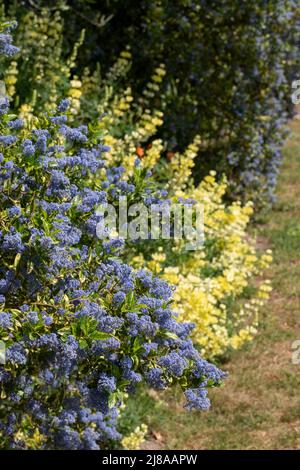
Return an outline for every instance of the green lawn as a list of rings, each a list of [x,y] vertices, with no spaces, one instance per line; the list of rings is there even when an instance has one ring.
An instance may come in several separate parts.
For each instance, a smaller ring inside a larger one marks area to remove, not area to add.
[[[285,147],[285,156],[278,188],[278,202],[273,210],[263,216],[261,221],[253,228],[261,245],[272,248],[274,255],[274,262],[266,276],[272,280],[273,292],[261,318],[260,332],[254,341],[241,351],[233,353],[228,361],[221,366],[230,373],[224,388],[213,390],[210,394],[212,401],[212,410],[204,413],[189,413],[181,409],[181,394],[152,394],[140,397],[131,404],[127,414],[132,423],[137,425],[141,421],[148,424],[150,432],[145,447],[149,449],[281,449],[300,448],[300,365],[292,365],[292,342],[300,338],[300,132],[300,121],[295,119],[291,126],[292,133]]]

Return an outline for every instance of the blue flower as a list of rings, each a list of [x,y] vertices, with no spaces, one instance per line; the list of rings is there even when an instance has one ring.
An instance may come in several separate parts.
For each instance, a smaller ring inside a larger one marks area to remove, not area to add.
[[[60,131],[67,139],[68,140],[72,142],[82,143],[86,143],[88,139],[86,135],[87,131],[87,130],[86,126],[80,126],[77,128],[72,128],[66,125],[62,125],[60,128]]]
[[[121,291],[114,294],[112,301],[113,299],[113,303],[117,304],[118,305],[122,304],[125,301],[126,295],[124,292]]]
[[[199,410],[208,410],[210,406],[210,401],[208,397],[207,399],[207,390],[204,388],[199,388],[195,389],[189,389],[184,392],[187,401],[186,408],[190,410],[194,409]]]
[[[16,343],[6,349],[6,361],[8,362],[12,362],[16,364],[25,364],[27,361],[27,354],[24,348],[24,346],[18,343]]]
[[[177,377],[178,377],[182,376],[184,371],[188,364],[186,360],[187,359],[182,358],[177,352],[173,352],[161,357],[158,362],[159,365],[167,371],[167,373],[171,374]]]
[[[83,447],[81,448],[88,450],[99,450],[100,448],[98,442],[101,438],[101,434],[93,429],[89,427],[84,430],[83,435]]]
[[[216,367],[216,366],[201,358],[200,358],[195,361],[195,366],[193,370],[193,375],[198,378],[206,377],[207,378],[214,381],[216,383],[220,382],[222,379],[226,377],[226,374]]]
[[[7,97],[0,97],[0,116],[7,113],[9,106],[9,101]]]
[[[70,105],[70,100],[65,98],[66,99],[61,100],[61,101],[58,106],[57,109],[57,110],[59,113],[63,113],[67,111]]]
[[[116,389],[116,381],[115,377],[111,376],[106,375],[108,374],[103,373],[101,374],[100,374],[97,385],[97,388],[101,393],[102,391],[110,393],[115,391]]]
[[[8,209],[8,213],[10,217],[19,216],[21,215],[21,208],[18,206],[13,206]]]
[[[30,312],[29,312],[24,319],[24,321],[26,321],[30,323],[34,324],[38,323],[39,319],[38,313],[34,311]]]
[[[24,244],[23,246],[22,238],[20,233],[16,232],[11,229],[10,232],[5,235],[2,242],[1,247],[2,250],[12,251],[18,253],[22,253],[25,249]]]
[[[166,386],[166,382],[164,378],[163,377],[163,370],[159,368],[155,367],[155,368],[150,369],[148,373],[146,375],[146,379],[150,386],[156,389],[164,389]]]
[[[25,139],[22,144],[23,150],[23,152],[24,156],[28,157],[32,156],[35,152],[35,147],[33,143],[30,139]]]
[[[12,44],[12,37],[10,33],[12,29],[16,28],[16,23],[11,23],[7,26],[6,26],[3,33],[0,33],[0,55],[2,54],[9,57],[13,56],[18,53],[20,49]]]
[[[0,312],[0,328],[7,329],[11,328],[12,326],[12,315],[9,313],[4,312]],[[5,297],[4,300],[5,302]],[[3,297],[2,295],[1,297]]]
[[[16,136],[10,135],[1,135],[0,138],[0,144],[3,144],[4,146],[8,146],[13,144],[17,139]]]
[[[23,127],[24,123],[25,122],[21,119],[16,119],[8,122],[8,127],[10,127],[12,129],[19,129]]]

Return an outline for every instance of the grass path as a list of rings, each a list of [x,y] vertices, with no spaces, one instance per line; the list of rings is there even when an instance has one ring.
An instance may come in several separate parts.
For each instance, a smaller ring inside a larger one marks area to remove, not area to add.
[[[210,395],[212,399],[212,410],[206,413],[184,413],[172,395],[157,398],[145,397],[135,406],[135,410],[152,431],[152,436],[146,448],[188,449],[300,449],[300,365],[292,365],[292,342],[300,338],[300,120],[295,120],[291,125],[292,133],[285,147],[285,156],[278,188],[278,204],[255,228],[256,234],[274,251],[274,262],[267,275],[272,280],[273,292],[264,312],[260,332],[254,341],[241,351],[234,353],[228,363],[223,367],[230,375],[224,388],[215,390]]]

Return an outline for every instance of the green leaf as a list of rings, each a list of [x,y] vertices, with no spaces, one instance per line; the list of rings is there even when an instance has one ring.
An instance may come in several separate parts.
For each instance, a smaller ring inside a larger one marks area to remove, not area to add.
[[[142,345],[141,345],[138,337],[136,337],[133,343],[133,353],[136,353],[142,349],[144,349]]]
[[[176,335],[176,334],[169,331],[165,331],[163,334],[163,336],[168,338],[176,340],[180,338]]]
[[[117,393],[113,393],[109,396],[108,403],[109,408],[113,408],[115,405],[117,401],[118,396]]]
[[[79,343],[80,348],[84,349],[88,347],[88,343],[85,339],[81,339],[80,338]]]
[[[90,336],[91,339],[94,340],[106,340],[112,337],[112,335],[110,334],[98,331],[94,331]]]
[[[66,327],[64,327],[59,330],[58,329],[58,334],[61,335],[67,335],[69,336],[72,332],[70,327],[68,326]]]
[[[20,262],[21,257],[21,253],[17,253],[17,255],[15,257],[13,267],[16,269],[18,266]]]

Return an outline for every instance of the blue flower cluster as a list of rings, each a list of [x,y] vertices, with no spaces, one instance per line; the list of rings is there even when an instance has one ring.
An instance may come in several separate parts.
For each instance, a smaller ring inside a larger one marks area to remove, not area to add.
[[[133,194],[132,184],[125,184],[123,168],[107,168],[102,155],[104,147],[89,137],[88,129],[84,127],[74,129],[67,124],[61,125],[63,113],[67,111],[68,101],[62,101],[53,115],[35,121],[34,127],[6,118],[7,102],[0,123],[1,140],[0,179],[1,230],[0,235],[0,292],[1,296],[0,337],[6,343],[6,363],[0,367],[1,400],[0,405],[0,437],[2,448],[85,449],[107,448],[121,437],[118,431],[118,416],[128,394],[133,392],[136,384],[142,381],[161,390],[176,382],[182,386],[189,408],[206,409],[209,403],[206,394],[207,387],[220,384],[225,374],[202,360],[189,338],[191,325],[179,323],[170,307],[172,288],[146,271],[136,271],[122,261],[120,253],[121,243],[104,242],[96,237],[97,204],[112,201],[120,192]],[[6,44],[12,45],[9,36]]]
[[[18,53],[20,49],[12,44],[13,40],[11,34],[10,35],[11,31],[18,25],[14,22],[9,22],[11,23],[6,23],[1,25],[0,36],[0,55],[9,56],[7,57],[13,56]]]

